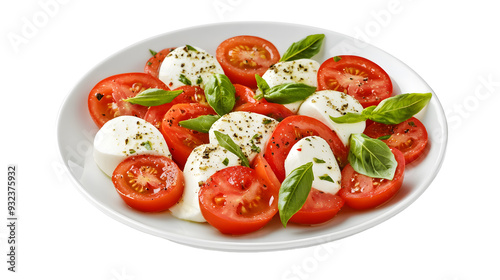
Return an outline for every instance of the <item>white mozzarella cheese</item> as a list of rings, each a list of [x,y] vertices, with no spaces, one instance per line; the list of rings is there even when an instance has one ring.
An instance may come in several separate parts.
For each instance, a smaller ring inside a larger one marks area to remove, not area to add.
[[[335,117],[339,117],[346,114],[347,112],[360,113],[363,109],[362,105],[357,100],[351,96],[341,92],[330,90],[325,90],[316,92],[307,98],[302,104],[298,112],[299,115],[306,115],[318,119],[330,127],[339,137],[345,145],[348,145],[349,138],[352,133],[362,133],[366,127],[366,123],[365,121],[354,123],[337,123],[331,120],[330,116]]]
[[[202,49],[195,47],[182,46],[175,49],[166,56],[159,69],[159,79],[163,81],[170,89],[174,89],[185,84],[182,77],[190,81],[191,85],[198,85],[203,88],[204,88],[206,81],[214,74],[224,74],[223,70],[216,58]]]
[[[180,219],[196,222],[204,222],[206,221],[201,213],[198,195],[201,185],[211,176],[218,171],[227,167],[241,165],[240,159],[235,155],[219,145],[213,144],[204,144],[194,148],[187,160],[183,172],[185,183],[183,195],[177,204],[169,209],[174,216]]]
[[[271,87],[287,83],[303,83],[307,85],[317,87],[317,72],[320,66],[317,61],[310,59],[297,59],[299,60],[279,62],[273,65],[266,71],[262,77],[268,84]],[[296,114],[302,101],[299,101],[288,104],[282,104]]]
[[[211,125],[209,132],[210,143],[218,144],[214,131],[218,131],[227,135],[240,147],[250,162],[251,162],[259,152],[263,152],[267,142],[271,136],[278,123],[275,119],[260,114],[249,112],[237,111],[239,112],[232,112],[223,116]]]
[[[93,156],[96,163],[103,172],[111,176],[116,166],[128,156],[145,154],[162,155],[171,158],[171,154],[169,150],[166,142],[162,134],[156,127],[142,119],[134,116],[122,116],[112,119],[105,123],[97,133],[94,139],[94,145]]]
[[[334,155],[328,143],[323,138],[316,136],[308,136],[296,142],[285,159],[285,171],[287,176],[289,174],[295,169],[309,162],[314,163],[312,168],[314,176],[312,187],[326,193],[336,194],[340,190],[341,172]]]

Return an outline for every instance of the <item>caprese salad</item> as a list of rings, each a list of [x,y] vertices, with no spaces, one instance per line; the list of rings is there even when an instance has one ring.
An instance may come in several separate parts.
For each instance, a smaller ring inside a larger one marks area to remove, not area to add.
[[[313,59],[322,47],[324,34],[314,34],[293,43],[282,55],[270,41],[256,36],[238,36],[229,38],[219,44],[214,55],[193,45],[171,46],[158,52],[150,50],[152,56],[145,64],[143,72],[124,73],[105,78],[94,86],[88,96],[88,112],[99,129],[95,137],[93,157],[101,170],[110,177],[118,194],[127,205],[139,211],[148,212],[168,211],[177,218],[193,222],[207,222],[224,234],[237,235],[257,231],[277,215],[285,228],[288,223],[319,224],[333,219],[342,208],[369,209],[385,203],[397,193],[403,182],[405,166],[422,155],[428,140],[426,128],[414,115],[428,104],[432,93],[409,93],[394,95],[390,77],[380,66],[366,58],[350,55],[338,55],[321,62]]]

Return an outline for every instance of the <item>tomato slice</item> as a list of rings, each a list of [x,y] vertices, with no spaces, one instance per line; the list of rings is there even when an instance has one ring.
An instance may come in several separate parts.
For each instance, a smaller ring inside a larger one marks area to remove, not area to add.
[[[255,92],[250,88],[246,86],[239,84],[233,84],[235,88],[236,92],[235,91],[236,102],[234,106],[234,108],[238,107],[241,105],[248,103],[255,103],[253,104],[262,103],[266,103],[268,102],[264,99],[258,100],[254,98],[255,96]]]
[[[261,228],[271,220],[278,210],[278,194],[279,190],[268,184],[257,175],[256,171],[250,168],[242,166],[234,166],[220,170],[210,177],[202,186],[199,192],[199,200],[201,212],[207,222],[223,233],[237,235],[249,233],[257,230]]]
[[[144,117],[144,119],[154,125],[160,129],[162,120],[164,116],[172,106],[176,104],[191,103],[198,103],[208,105],[205,96],[204,91],[201,87],[197,86],[191,86],[187,85],[176,88],[175,90],[183,90],[183,92],[175,98],[169,103],[164,104],[156,106],[151,106],[147,111]]]
[[[226,75],[233,83],[247,86],[253,89],[257,87],[255,78],[255,74],[262,76],[269,67],[279,61],[280,55],[276,47],[270,42],[262,38],[254,36],[235,36],[224,41],[216,48],[216,57]]]
[[[286,118],[281,121],[275,129],[270,139],[267,144],[264,156],[279,180],[282,182],[286,175],[284,165],[285,160],[292,146],[301,139],[308,136],[318,136],[326,140],[330,146],[341,168],[347,163],[348,149],[342,142],[335,132],[334,132],[327,126],[317,119],[302,115],[295,115]]]
[[[176,48],[167,48],[158,52],[150,58],[149,58],[144,67],[144,72],[151,75],[156,78],[160,77],[159,76],[159,69],[162,63],[165,58],[171,51],[175,49]]]
[[[208,133],[204,133],[188,129],[180,126],[178,122],[194,118],[204,115],[217,115],[211,107],[196,103],[186,103],[184,104],[174,104],[165,115],[161,123],[161,131],[168,145],[170,151],[175,162],[183,169],[186,161],[189,155],[194,148],[200,145],[209,143],[209,137]]]
[[[349,163],[342,171],[341,188],[339,194],[345,201],[348,206],[354,209],[368,209],[376,207],[387,201],[395,195],[401,187],[403,182],[405,166],[405,160],[403,155],[398,149],[390,149],[394,155],[398,165],[396,169],[395,174],[392,180],[373,178],[361,174],[355,171]]]
[[[91,116],[96,125],[100,127],[109,120],[115,117],[125,115],[131,115],[143,118],[148,108],[144,106],[130,103],[122,100],[134,96],[146,89],[153,88],[158,88],[168,90],[170,89],[160,80],[144,73],[125,73],[108,77],[95,85],[88,95],[88,109]]]
[[[313,186],[309,194],[305,203],[300,210],[296,213],[290,218],[289,222],[303,224],[318,224],[326,222],[330,220],[336,216],[336,215],[344,205],[344,201],[338,194],[334,194],[322,192],[314,188]]]
[[[343,55],[330,58],[322,63],[318,71],[318,90],[334,90],[343,92],[352,96],[358,100],[364,108],[380,103],[382,100],[391,96],[393,91],[392,83],[388,74],[377,64],[363,57],[348,55]]]
[[[257,175],[265,181],[267,185],[271,185],[274,189],[278,189],[282,186],[280,182],[271,168],[267,161],[263,156],[263,155],[259,153],[254,159],[251,166],[257,173]]]
[[[274,103],[246,103],[234,108],[234,111],[244,111],[256,113],[268,116],[278,121],[281,121],[287,117],[295,115],[294,113],[284,106],[280,104]]]
[[[172,160],[163,156],[143,155],[128,157],[117,166],[112,175],[112,181],[117,192],[127,205],[137,210],[145,212],[154,212],[165,211],[175,204],[181,198],[184,188],[184,178],[180,169]]]
[[[428,141],[428,135],[425,126],[416,118],[413,117],[399,124],[393,125],[388,125],[375,122],[366,128],[364,133],[368,136],[374,138],[382,137],[382,141],[386,143],[389,147],[397,149],[403,153],[405,160],[405,164],[408,164],[420,157],[423,153]]]

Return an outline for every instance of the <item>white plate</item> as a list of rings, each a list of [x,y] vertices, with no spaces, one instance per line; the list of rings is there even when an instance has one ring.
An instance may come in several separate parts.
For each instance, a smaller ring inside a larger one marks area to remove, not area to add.
[[[444,158],[447,140],[447,125],[443,110],[435,93],[421,119],[428,129],[430,143],[423,158],[408,166],[403,187],[393,199],[379,208],[367,211],[355,211],[344,208],[332,221],[314,227],[289,224],[285,230],[276,218],[261,230],[247,235],[235,237],[223,235],[207,224],[192,223],[176,219],[168,213],[152,214],[139,213],[126,206],[116,192],[109,178],[98,169],[91,156],[92,144],[97,128],[89,116],[87,108],[87,96],[92,87],[102,79],[115,74],[127,72],[142,72],[145,63],[150,56],[149,49],[155,50],[187,44],[200,47],[214,54],[218,44],[227,38],[238,35],[253,35],[265,38],[273,42],[282,54],[291,43],[299,40],[310,34],[322,33],[326,35],[321,53],[314,58],[321,62],[330,57],[341,54],[356,54],[372,60],[385,69],[392,79],[396,93],[419,92],[432,92],[431,88],[411,69],[397,59],[377,48],[332,31],[305,26],[281,23],[259,22],[238,22],[217,24],[197,27],[171,32],[140,42],[124,49],[105,60],[85,75],[68,96],[61,109],[58,124],[58,143],[63,163],[68,169],[78,188],[94,205],[113,218],[141,231],[181,243],[197,247],[229,251],[263,251],[287,249],[315,245],[343,238],[355,234],[372,227],[388,219],[406,208],[422,194],[435,178]]]

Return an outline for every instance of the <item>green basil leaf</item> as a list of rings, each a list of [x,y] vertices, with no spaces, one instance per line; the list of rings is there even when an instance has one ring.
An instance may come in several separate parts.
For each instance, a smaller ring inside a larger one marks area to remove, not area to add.
[[[197,131],[204,133],[208,133],[210,128],[214,122],[218,120],[221,117],[217,115],[205,115],[194,118],[182,121],[179,121],[179,125],[182,127]]]
[[[310,35],[299,41],[293,43],[285,52],[279,61],[289,61],[306,58],[308,59],[319,53],[323,41],[325,37],[325,34],[317,34],[313,35]]]
[[[357,133],[350,136],[350,149],[348,157],[349,162],[355,171],[370,177],[377,178],[382,178],[392,180],[394,176],[397,165],[397,162],[393,154],[388,146],[380,140],[371,138],[361,133]]]
[[[214,133],[219,144],[221,146],[237,156],[241,161],[243,166],[249,167],[249,163],[248,159],[243,152],[240,146],[237,145],[228,135],[218,131],[214,131]]]
[[[157,53],[156,51],[149,49],[151,55],[154,57]]]
[[[363,121],[365,121],[369,118],[366,115],[358,113],[347,112],[345,115],[338,117],[334,117],[330,116],[330,119],[335,122],[338,123],[355,123]]]
[[[334,181],[329,175],[325,174],[326,175],[319,176],[320,181],[321,180],[324,180],[332,183],[336,183]]]
[[[382,101],[376,106],[371,106],[364,109],[361,113],[362,114],[349,112],[342,116],[338,117],[330,117],[331,120],[338,123],[354,123],[367,120],[367,119],[386,124],[398,124],[408,119],[422,110],[429,102],[432,96],[432,93],[407,93],[390,97]]]
[[[282,183],[279,191],[278,202],[278,206],[280,218],[283,225],[285,228],[288,221],[295,213],[301,209],[304,204],[311,189],[314,178],[312,167],[313,167],[313,163],[309,162],[293,170],[285,179]]]
[[[197,49],[195,48],[190,45],[186,45],[187,50],[189,50],[197,52]]]
[[[257,100],[259,100],[263,98],[264,97],[264,93],[266,93],[270,88],[268,84],[265,79],[264,79],[260,76],[257,74],[255,74],[255,78],[257,83],[257,86],[260,91],[260,94],[256,95],[254,98]]]
[[[192,85],[191,81],[184,75],[182,74],[181,73],[178,80],[184,84],[187,85]]]
[[[383,135],[385,136],[381,136],[376,139],[383,140],[387,140],[392,136],[390,135]]]
[[[410,93],[406,94],[401,94],[385,99],[377,105],[370,115],[370,119],[376,122],[387,124],[398,124],[408,119],[422,110],[429,102],[432,96],[432,93]]]
[[[141,92],[134,97],[128,98],[123,100],[130,103],[145,106],[156,106],[171,102],[173,99],[183,92],[182,90],[170,91],[165,90],[156,88],[150,88]]]
[[[206,82],[204,91],[207,101],[217,114],[221,116],[228,113],[232,110],[234,106],[236,101],[235,92],[236,92],[235,88],[231,82],[228,77],[222,74],[213,74]]]
[[[150,141],[149,140],[145,142],[142,142],[140,145],[145,147],[147,151],[148,150],[152,150],[152,146]]]
[[[287,104],[306,99],[308,97],[316,91],[316,87],[311,86],[301,83],[287,83],[285,84],[277,85],[264,92],[264,98],[268,101],[274,103],[283,104]]]

